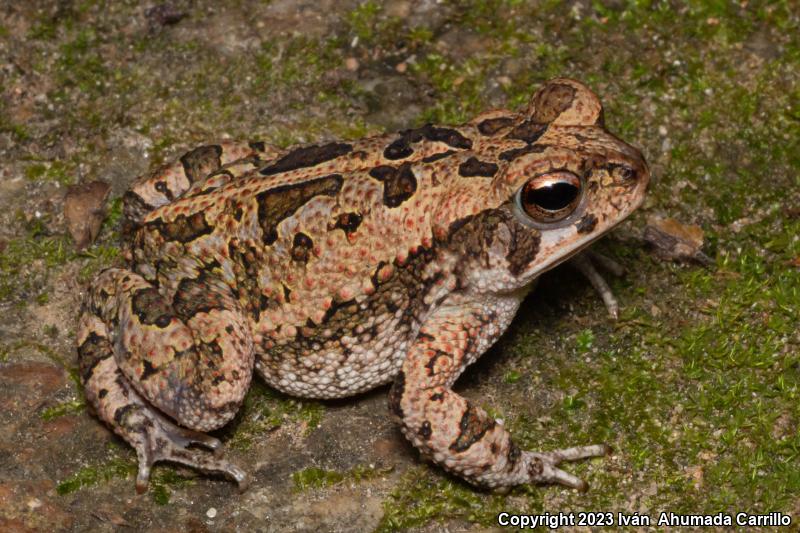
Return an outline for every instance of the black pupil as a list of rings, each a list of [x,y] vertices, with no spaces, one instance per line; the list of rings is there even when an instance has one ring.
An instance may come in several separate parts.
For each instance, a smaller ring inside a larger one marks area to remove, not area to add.
[[[570,205],[575,199],[579,193],[579,189],[570,183],[564,182],[556,182],[528,191],[526,197],[526,203],[530,204],[534,204],[545,210],[552,211],[560,210]]]

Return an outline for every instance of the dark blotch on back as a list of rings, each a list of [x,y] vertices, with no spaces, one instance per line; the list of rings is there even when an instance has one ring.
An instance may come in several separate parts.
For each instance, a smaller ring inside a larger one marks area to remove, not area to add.
[[[272,175],[301,168],[312,167],[316,165],[336,158],[352,151],[353,149],[352,145],[345,143],[337,143],[333,142],[325,145],[304,147],[296,149],[277,160],[276,162],[260,170],[262,175]]]
[[[382,165],[373,168],[369,171],[369,175],[373,178],[377,180],[382,182],[387,180],[397,172],[397,167],[392,166],[388,165]]]
[[[294,237],[291,252],[292,259],[297,262],[304,263],[308,262],[313,246],[313,241],[306,233],[298,232]]]
[[[384,151],[384,157],[391,160],[401,159],[410,156],[414,151],[410,144],[418,143],[424,139],[435,142],[441,142],[453,148],[460,149],[470,149],[472,146],[472,141],[464,136],[456,130],[448,128],[439,128],[428,124],[420,128],[404,131],[400,133],[400,137],[391,143]]]
[[[453,154],[458,152],[451,150],[434,154],[433,154],[422,159],[422,162],[426,163],[430,163],[448,157]]]
[[[226,307],[227,299],[220,292],[218,288],[219,284],[217,277],[204,269],[197,278],[185,278],[180,282],[173,298],[173,311],[183,320],[188,320],[198,313],[203,312],[207,313],[215,309],[222,309]]]
[[[218,145],[206,145],[197,148],[183,155],[180,159],[186,176],[191,183],[202,179],[209,174],[221,167],[221,161],[222,147]]]
[[[341,229],[348,235],[356,231],[360,225],[363,219],[359,213],[355,212],[346,212],[338,215],[333,223],[328,223],[328,230],[332,231],[336,229]]]
[[[411,168],[411,163],[406,162],[398,167],[386,166],[380,166],[373,169],[369,172],[370,176],[383,182],[384,187],[383,196],[383,201],[386,206],[393,208],[398,206],[413,196],[417,188],[417,180],[415,175]]]
[[[145,325],[155,325],[161,329],[169,325],[173,316],[173,311],[160,294],[156,288],[149,287],[134,292],[131,298],[131,307],[134,314],[136,314],[140,322]]]
[[[510,117],[499,117],[487,119],[479,123],[477,127],[480,133],[487,136],[493,135],[499,131],[513,125],[514,120]]]
[[[198,212],[188,216],[182,214],[177,216],[172,222],[167,222],[162,219],[158,219],[147,223],[147,226],[156,228],[158,232],[162,234],[166,240],[186,243],[213,232],[213,226],[209,225],[206,220],[203,212]]]
[[[281,221],[290,216],[314,197],[319,195],[334,196],[338,194],[343,184],[343,177],[338,174],[330,175],[295,184],[289,184],[273,188],[256,195],[256,199],[258,207],[258,220],[262,229],[264,242],[271,245],[277,238],[277,227]]]
[[[440,128],[429,126],[423,128],[425,131],[425,136],[428,140],[442,142],[454,148],[461,149],[468,149],[472,148],[472,141],[464,136],[456,130],[447,128]]]
[[[506,137],[507,138],[520,140],[531,144],[535,142],[544,134],[547,129],[548,124],[531,121],[525,121],[520,124],[510,131]]]
[[[492,177],[498,172],[498,167],[495,163],[481,161],[475,157],[470,157],[467,161],[461,164],[458,171],[460,176],[465,177]]]
[[[544,152],[548,145],[536,144],[532,144],[525,147],[508,150],[503,152],[499,155],[499,159],[507,161],[512,161],[517,158],[523,155],[531,153],[539,153]]]

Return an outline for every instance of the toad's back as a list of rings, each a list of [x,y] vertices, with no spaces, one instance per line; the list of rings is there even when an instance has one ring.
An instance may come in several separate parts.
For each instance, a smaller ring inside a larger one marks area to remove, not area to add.
[[[259,144],[203,147],[197,151],[207,177],[191,183],[185,163],[142,181],[133,188],[134,194],[154,200],[167,183],[176,186],[181,175],[190,188],[179,197],[145,214],[134,243],[135,270],[173,297],[186,279],[198,279],[206,271],[218,271],[220,281],[234,288],[254,336],[257,368],[271,385],[295,395],[322,398],[344,397],[392,380],[430,307],[457,284],[446,238],[433,238],[434,214],[442,227],[486,208],[492,179],[507,163],[500,155],[526,146],[530,127],[523,115],[494,112],[458,128],[424,127],[399,134],[346,143],[332,143],[278,151]]]

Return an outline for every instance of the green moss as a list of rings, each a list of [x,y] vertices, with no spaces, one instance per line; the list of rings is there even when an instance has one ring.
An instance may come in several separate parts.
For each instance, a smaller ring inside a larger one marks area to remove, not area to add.
[[[166,156],[172,152],[174,146],[178,140],[168,134],[167,135],[159,136],[154,142],[150,150],[150,153],[154,161],[162,163],[166,162]],[[147,131],[150,127],[145,126],[143,131]]]
[[[408,38],[410,42],[410,45],[414,48],[430,43],[434,37],[434,33],[430,29],[423,27],[417,27],[409,29],[408,34]]]
[[[115,453],[111,458],[100,464],[83,467],[66,479],[57,484],[56,491],[59,495],[67,495],[77,491],[120,479],[128,480],[134,478],[137,472],[137,465],[135,461],[120,456]],[[191,479],[181,476],[171,468],[167,467],[155,466],[152,471],[148,487],[148,491],[153,501],[159,505],[167,505],[170,500],[172,490],[177,488],[184,487],[191,483]]]
[[[319,424],[324,413],[324,406],[319,402],[292,398],[272,389],[258,380],[254,380],[246,396],[235,423],[225,431],[232,435],[228,445],[233,448],[246,449],[250,447],[254,440],[263,438],[265,434],[286,423],[301,423],[305,425],[306,433],[313,431]]]
[[[45,409],[41,411],[39,415],[42,420],[49,421],[62,416],[77,414],[83,412],[86,406],[83,399],[74,399],[66,401]]]
[[[10,133],[16,141],[23,142],[29,140],[31,136],[27,128],[23,125],[9,122],[0,115],[0,133],[5,132]]]
[[[427,28],[407,28],[401,18],[388,16],[383,13],[383,8],[379,3],[372,0],[368,0],[347,14],[345,19],[348,26],[348,36],[357,38],[358,47],[373,50],[379,49],[394,50],[400,48],[414,49],[421,44],[430,41],[432,34]],[[349,44],[355,42],[351,40]]]
[[[257,73],[256,83],[273,89],[276,85],[295,86],[304,83],[312,82],[316,85],[321,75],[328,71],[331,65],[340,65],[342,61],[341,48],[344,43],[336,38],[325,41],[300,36],[293,38],[279,47],[276,42],[268,41],[262,44],[262,49],[255,58],[256,62],[260,69]]]
[[[56,181],[62,184],[67,185],[74,182],[72,166],[63,161],[53,161],[51,162],[38,162],[28,165],[25,169],[24,173],[26,178],[31,181]]]
[[[579,353],[586,353],[591,349],[595,339],[593,331],[590,329],[584,329],[577,334],[576,339],[576,347]]]
[[[368,0],[357,7],[347,15],[347,20],[353,33],[362,40],[367,43],[371,41],[375,33],[379,31],[378,24],[379,15],[383,8],[376,2],[372,0]]]
[[[800,378],[796,371],[800,358],[800,341],[795,337],[800,289],[800,272],[767,264],[752,245],[748,249],[742,250],[734,260],[727,258],[721,262],[719,271],[686,273],[682,277],[696,299],[712,299],[703,320],[683,331],[675,346],[688,378],[686,410],[689,417],[719,431],[718,440],[709,442],[706,435],[695,435],[693,444],[716,458],[705,467],[707,483],[728,487],[726,491],[707,494],[704,508],[715,508],[733,501],[751,500],[749,505],[757,509],[782,508],[791,502],[800,482],[793,472],[800,436],[796,429],[800,416],[797,407],[800,394]],[[784,229],[795,234],[800,228],[800,222],[794,222]],[[760,488],[753,495],[753,483]]]
[[[58,25],[51,19],[46,19],[38,22],[32,26],[28,34],[31,39],[49,41],[54,40],[57,35]]]
[[[41,298],[46,298],[46,282],[49,272],[75,257],[70,238],[65,235],[49,235],[42,222],[34,220],[30,225],[26,236],[10,240],[0,254],[0,301],[41,301]]]
[[[451,0],[450,3],[456,7],[456,20],[459,25],[472,29],[480,33],[491,36],[501,35],[506,38],[517,31],[517,17],[520,17],[520,11],[525,9],[525,0]]]
[[[170,501],[172,491],[192,484],[194,480],[182,476],[176,472],[173,468],[168,467],[161,468],[156,466],[151,477],[148,489],[154,502],[160,505],[167,505]]]
[[[339,483],[345,479],[345,474],[334,471],[326,470],[315,467],[310,467],[303,470],[293,473],[292,477],[296,491],[303,491],[311,488],[315,489]]]
[[[99,271],[113,264],[120,255],[121,251],[117,245],[98,244],[82,252],[80,256],[86,260],[78,272],[78,281],[82,283],[89,283]]]
[[[345,481],[359,482],[385,475],[391,471],[391,469],[381,468],[365,465],[359,465],[345,472],[340,472],[322,469],[317,467],[310,467],[293,473],[292,476],[295,491],[300,492],[311,489],[317,489],[341,483]]]
[[[469,59],[462,63],[455,63],[448,57],[436,52],[430,52],[412,65],[412,71],[432,86],[437,94],[436,102],[422,113],[421,121],[428,122],[452,124],[463,123],[483,108],[483,92],[486,80],[486,71],[491,68],[494,64]]]
[[[83,92],[91,95],[104,93],[109,75],[104,60],[99,51],[101,43],[97,33],[93,29],[84,28],[75,35],[74,39],[60,46],[59,71],[60,81],[64,87],[75,86]]]
[[[137,470],[137,465],[131,461],[120,457],[115,457],[99,465],[83,467],[74,474],[56,485],[56,492],[61,495],[66,495],[85,488],[95,486],[101,483],[106,483],[115,479],[126,479],[136,474]]]
[[[501,510],[511,512],[517,507],[501,496],[483,493],[463,483],[444,476],[444,474],[431,472],[423,467],[417,467],[404,474],[400,482],[384,503],[384,514],[375,532],[402,531],[445,519],[461,519],[487,527],[496,525],[496,516]],[[537,507],[527,508],[527,512],[534,512]]]

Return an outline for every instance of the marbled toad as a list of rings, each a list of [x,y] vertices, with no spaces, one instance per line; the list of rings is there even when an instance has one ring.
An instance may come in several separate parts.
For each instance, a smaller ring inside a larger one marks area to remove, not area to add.
[[[562,462],[602,455],[608,448],[596,445],[542,453],[519,450],[501,423],[451,390],[454,381],[504,332],[536,277],[570,257],[616,225],[640,205],[650,174],[640,153],[605,130],[601,102],[584,84],[559,78],[542,86],[524,112],[493,111],[459,127],[428,126],[368,139],[277,149],[263,143],[206,145],[189,152],[172,165],[136,182],[125,197],[126,228],[130,238],[129,267],[104,270],[90,287],[76,340],[87,398],[100,417],[138,451],[137,489],[145,491],[152,463],[164,459],[227,475],[244,485],[246,474],[217,455],[221,443],[203,433],[223,426],[237,413],[255,369],[268,384],[287,393],[308,398],[341,398],[393,381],[388,408],[400,421],[403,432],[424,455],[473,484],[494,488],[539,481],[581,488],[584,482],[556,467]]]

